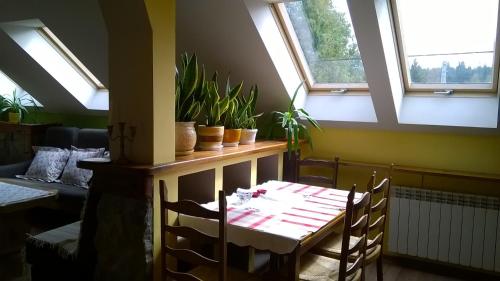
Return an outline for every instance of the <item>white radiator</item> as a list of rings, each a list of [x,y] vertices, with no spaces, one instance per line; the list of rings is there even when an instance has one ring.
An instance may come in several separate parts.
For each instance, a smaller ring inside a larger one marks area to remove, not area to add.
[[[405,187],[392,186],[389,211],[389,251],[396,253],[413,256],[492,271],[500,272],[500,198],[478,196],[467,194],[453,193]]]

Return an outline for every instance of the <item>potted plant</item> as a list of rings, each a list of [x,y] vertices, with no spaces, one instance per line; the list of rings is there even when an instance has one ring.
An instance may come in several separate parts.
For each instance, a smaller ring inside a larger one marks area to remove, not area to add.
[[[231,99],[229,103],[228,109],[222,117],[224,126],[223,145],[225,147],[234,147],[238,146],[240,139],[241,134],[242,122],[244,119],[247,106],[241,102],[239,95],[243,84],[242,82],[232,89],[231,88],[228,80],[226,86],[226,95],[230,95],[236,97]]]
[[[37,107],[36,104],[32,98],[26,95],[17,95],[16,89],[14,89],[11,97],[2,97],[2,100],[0,101],[1,107],[1,112],[8,112],[8,121],[11,123],[20,123],[25,114],[29,113],[28,112],[27,106]]]
[[[308,123],[317,129],[321,130],[319,124],[302,108],[298,109],[294,109],[294,105],[293,105],[299,90],[303,85],[304,81],[302,81],[296,89],[288,107],[288,110],[284,112],[277,111],[273,111],[274,116],[277,122],[274,124],[278,124],[285,130],[285,134],[287,141],[288,157],[290,158],[292,152],[296,153],[300,147],[299,138],[302,137],[307,141],[312,149],[312,140],[307,127],[302,123],[301,124],[300,119],[304,119],[308,121]]]
[[[200,150],[218,150],[222,149],[222,143],[224,131],[224,127],[221,121],[221,116],[227,111],[241,89],[242,83],[231,89],[229,82],[229,76],[226,85],[225,95],[221,98],[219,92],[219,88],[217,80],[217,71],[213,76],[212,80],[205,83],[203,92],[204,100],[203,104],[206,115],[206,124],[198,126],[199,146]]]
[[[246,109],[244,112],[244,118],[242,121],[242,128],[240,140],[240,144],[251,144],[255,143],[255,139],[258,131],[256,128],[256,118],[257,118],[263,115],[263,113],[256,114],[256,104],[258,96],[258,89],[257,84],[251,87],[249,95],[247,100],[244,96],[240,96],[240,103],[246,105]]]
[[[175,135],[176,156],[188,155],[194,152],[194,148],[197,140],[194,124],[196,119],[200,112],[202,107],[202,94],[205,83],[205,76],[204,65],[199,73],[196,53],[189,57],[187,53],[181,55],[181,68],[176,70],[175,113],[176,118]]]

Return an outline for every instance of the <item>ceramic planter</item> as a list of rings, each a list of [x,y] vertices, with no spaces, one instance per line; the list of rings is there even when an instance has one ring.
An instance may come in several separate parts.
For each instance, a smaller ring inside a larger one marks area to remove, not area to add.
[[[226,129],[224,130],[223,141],[223,146],[226,147],[237,147],[240,141],[241,133],[242,129]]]
[[[195,122],[176,122],[175,127],[175,142],[176,156],[180,156],[192,154],[194,152],[194,148],[196,144],[197,137],[196,135],[196,131],[194,126]]]
[[[241,133],[240,144],[244,145],[249,144],[253,144],[255,143],[255,139],[258,131],[258,129],[242,129]]]
[[[20,113],[14,112],[9,112],[8,115],[8,122],[13,123],[20,123],[21,119]]]
[[[198,125],[198,129],[199,149],[206,151],[216,151],[222,149],[222,144],[224,132],[224,126],[218,126],[208,127],[204,125]]]

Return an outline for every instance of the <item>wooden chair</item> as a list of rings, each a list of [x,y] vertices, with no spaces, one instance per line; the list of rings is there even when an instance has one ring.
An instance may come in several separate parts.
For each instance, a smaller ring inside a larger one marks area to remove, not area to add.
[[[377,281],[383,281],[383,275],[382,252],[383,248],[385,224],[387,219],[388,198],[390,193],[391,177],[382,180],[372,191],[372,197],[379,196],[380,198],[371,208],[371,212],[373,215],[372,223],[369,228],[369,233],[373,238],[372,240],[368,240],[367,249],[370,253],[367,255],[366,264],[369,264],[377,260]]]
[[[343,239],[341,245],[341,254],[338,259],[312,253],[306,253],[301,258],[299,280],[336,280],[343,281],[347,280],[351,281],[362,280],[364,275],[364,262],[366,251],[366,239],[368,231],[370,217],[371,199],[371,195],[367,192],[356,202],[354,202],[355,188],[355,184],[351,189],[346,206],[343,235],[347,239]],[[355,233],[361,234],[356,241],[351,241],[347,238]],[[351,264],[348,259],[349,256],[355,257]]]
[[[258,280],[256,277],[248,273],[232,269],[228,269],[227,264],[227,214],[225,192],[219,190],[219,211],[208,210],[192,200],[181,200],[177,202],[167,202],[167,189],[164,181],[160,179],[161,215],[162,228],[161,237],[161,248],[162,280],[192,281],[209,280],[217,280],[221,281],[232,280]],[[187,215],[216,220],[218,221],[218,231],[219,235],[215,237],[189,227],[183,226],[174,226],[168,225],[168,210]],[[192,249],[182,248],[174,248],[167,245],[166,238],[167,234],[172,234],[175,238],[182,237],[192,241],[205,242],[212,244],[217,244],[217,254],[218,258],[211,258],[207,257],[202,253]],[[195,266],[192,270],[186,272],[181,272],[168,268],[166,260],[167,255]]]
[[[339,163],[339,158],[335,156],[334,161],[321,159],[315,159],[309,158],[303,159],[297,158],[296,171],[296,175],[295,182],[300,183],[308,183],[326,185],[333,188],[336,188],[337,184],[338,167]],[[301,168],[325,168],[331,170],[331,176],[325,176],[306,174],[303,172],[301,172]]]
[[[391,178],[384,178],[376,187],[374,185],[376,174],[375,171],[370,179],[367,188],[371,195],[374,202],[377,198],[381,198],[371,206],[371,223],[368,231],[369,237],[374,237],[367,241],[365,264],[369,264],[377,260],[377,280],[382,281],[383,279],[382,253],[384,237],[384,233],[388,203],[388,198],[390,190]],[[313,250],[317,253],[333,258],[339,258],[341,254],[341,243],[345,237],[342,235],[337,235],[331,237]],[[353,243],[360,238],[351,235],[351,243]],[[354,260],[354,257],[349,257],[349,260]]]

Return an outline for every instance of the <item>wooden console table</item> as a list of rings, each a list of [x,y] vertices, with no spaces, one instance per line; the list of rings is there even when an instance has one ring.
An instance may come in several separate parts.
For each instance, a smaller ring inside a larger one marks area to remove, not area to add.
[[[134,243],[133,237],[146,237],[151,236],[153,246],[151,255],[154,265],[154,280],[160,280],[160,243],[161,235],[159,180],[165,180],[168,190],[168,200],[190,199],[202,203],[216,200],[217,191],[223,189],[229,194],[239,187],[246,188],[270,180],[282,180],[283,174],[283,160],[286,149],[286,141],[259,141],[252,145],[243,145],[233,148],[225,148],[220,151],[195,151],[193,155],[177,157],[175,161],[158,165],[118,165],[111,163],[101,163],[86,161],[79,161],[78,167],[94,170],[94,174],[89,193],[86,210],[86,215],[89,219],[83,223],[89,230],[110,227],[109,221],[127,222],[125,226],[120,225],[113,229],[107,229],[106,234],[121,230],[128,234],[116,237],[120,241],[114,241],[119,245],[126,245]],[[140,250],[128,248],[126,253],[114,250],[108,252],[104,249],[95,249],[103,255],[102,260],[120,259],[126,256],[149,256],[150,247]],[[119,213],[147,214],[151,206],[153,217],[146,216],[147,224],[132,216],[126,216]],[[122,210],[116,213],[117,203],[126,208],[130,206],[139,206],[138,210]],[[97,234],[91,241],[97,241],[110,239],[104,235]],[[170,214],[168,223],[173,224],[177,218]],[[99,216],[107,216],[107,221],[99,222]],[[104,206],[104,201],[115,203]],[[135,264],[131,261],[122,264]],[[143,270],[136,268],[132,269],[136,271]],[[101,243],[95,242],[99,245],[106,245]],[[142,230],[136,227],[141,226]]]
[[[29,159],[33,157],[33,153],[32,146],[42,144],[46,129],[53,126],[59,126],[62,124],[29,124],[21,123],[19,124],[0,121],[0,134],[3,135],[3,140],[5,148],[0,158],[6,163],[0,163],[3,164],[13,163]]]

